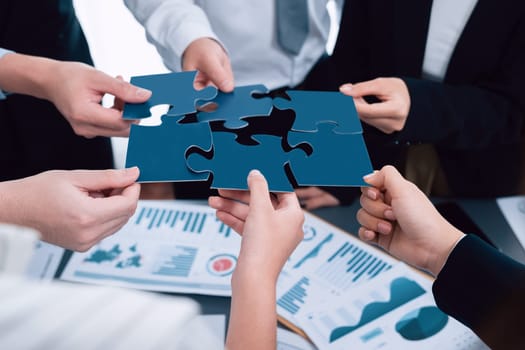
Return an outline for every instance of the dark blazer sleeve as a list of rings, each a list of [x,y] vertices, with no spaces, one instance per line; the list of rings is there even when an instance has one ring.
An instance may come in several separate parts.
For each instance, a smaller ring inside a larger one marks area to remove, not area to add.
[[[501,348],[510,349],[525,348],[525,332],[523,328],[525,313],[525,266],[511,259],[493,248],[474,235],[467,235],[455,247],[433,285],[433,291],[436,302],[439,308],[470,328],[488,345],[494,349]]]
[[[486,0],[479,2],[463,32],[452,56],[443,83],[414,78],[403,78],[407,85],[411,96],[411,109],[404,130],[398,134],[399,141],[434,143],[448,148],[465,149],[484,149],[494,144],[517,143],[523,134],[525,123],[525,91],[523,84],[525,77],[525,7],[521,1],[507,1],[503,2]]]

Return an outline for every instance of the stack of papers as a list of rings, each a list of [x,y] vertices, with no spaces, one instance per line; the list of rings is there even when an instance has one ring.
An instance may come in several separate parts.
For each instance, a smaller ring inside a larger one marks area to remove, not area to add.
[[[306,212],[304,239],[288,260],[279,278],[277,288],[277,311],[285,322],[305,331],[309,338],[321,349],[337,349],[353,347],[361,349],[394,348],[436,349],[446,347],[451,348],[486,349],[485,345],[467,328],[441,312],[436,306],[431,291],[431,281],[429,277],[406,266],[382,251],[375,248]],[[112,285],[149,290],[216,295],[231,295],[230,282],[240,248],[240,239],[237,234],[217,220],[212,209],[204,205],[187,204],[182,201],[141,201],[135,215],[124,228],[85,253],[74,253],[60,278],[71,281]]]

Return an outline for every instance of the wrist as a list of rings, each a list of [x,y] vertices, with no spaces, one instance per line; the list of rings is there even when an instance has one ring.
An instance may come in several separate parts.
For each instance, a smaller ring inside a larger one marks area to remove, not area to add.
[[[466,235],[454,227],[451,227],[445,235],[446,238],[440,240],[440,242],[433,248],[435,248],[430,254],[429,264],[428,269],[434,276],[438,275],[446,263],[450,254],[454,249],[459,241]]]

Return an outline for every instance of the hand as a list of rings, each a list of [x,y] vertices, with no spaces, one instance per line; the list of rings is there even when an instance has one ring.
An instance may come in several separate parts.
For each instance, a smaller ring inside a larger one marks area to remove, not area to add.
[[[410,109],[411,101],[408,89],[404,81],[398,78],[378,78],[373,80],[354,84],[345,84],[340,87],[340,90],[343,94],[354,97],[354,100],[358,115],[362,121],[380,130],[385,133],[390,134],[396,131],[400,131],[404,128]],[[369,103],[363,98],[366,96],[375,96],[382,102],[376,103]]]
[[[54,103],[57,108],[69,122],[76,134],[89,138],[97,136],[120,136],[125,137],[129,135],[130,127],[133,121],[122,120],[123,102],[139,103],[147,101],[151,95],[151,91],[134,86],[120,78],[114,78],[85,64],[70,62],[56,62],[52,73],[53,77],[47,81],[45,92],[47,99]],[[115,96],[115,105],[111,108],[104,108],[101,104],[102,98],[107,93]]]
[[[268,191],[268,186],[264,176],[257,171],[251,171],[248,177],[249,192],[230,190],[219,190],[220,197],[210,197],[209,202],[210,206],[217,210],[216,216],[223,222],[242,235],[241,249],[237,269],[245,267],[245,271],[253,272],[253,268],[257,269],[259,278],[269,277],[276,280],[283,266],[290,255],[303,238],[303,232],[304,214],[294,193],[280,193],[273,197]]]
[[[322,207],[331,207],[340,205],[340,201],[335,197],[331,194],[323,190],[318,187],[307,187],[305,188],[299,188],[295,190],[295,192],[302,206],[307,210],[311,210]]]
[[[82,170],[70,171],[50,171],[20,180],[5,182],[1,184],[0,191],[8,204],[12,198],[11,213],[2,213],[4,221],[34,228],[40,232],[43,240],[66,248],[78,251],[85,251],[104,238],[112,234],[121,228],[133,214],[136,208],[140,190],[140,185],[135,182],[139,174],[138,168],[131,169],[91,171]]]
[[[360,224],[359,235],[361,239],[375,243],[398,258],[412,265],[429,271],[435,275],[439,274],[454,246],[463,234],[443,218],[423,193],[413,184],[405,180],[393,166],[384,166],[381,171],[368,175],[363,179],[373,187],[362,187],[361,204],[362,208],[357,212],[357,218]]]
[[[214,85],[224,92],[229,92],[233,91],[234,85],[234,79],[229,57],[222,46],[216,41],[210,38],[201,38],[192,42],[185,50],[182,59],[182,67],[184,71],[198,70],[199,72],[195,81],[195,89],[201,89],[209,85]]]

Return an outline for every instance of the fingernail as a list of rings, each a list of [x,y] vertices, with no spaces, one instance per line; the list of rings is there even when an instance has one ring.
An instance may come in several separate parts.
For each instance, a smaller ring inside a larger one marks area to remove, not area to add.
[[[226,90],[228,91],[233,89],[233,82],[230,80],[224,80],[224,81],[220,83],[220,86],[221,90]]]
[[[391,209],[387,209],[386,211],[385,209],[384,215],[386,218],[393,221],[397,219],[396,218],[393,211]]]
[[[370,199],[375,200],[377,199],[377,195],[375,191],[369,189],[368,191],[367,189],[367,195]]]
[[[352,84],[345,84],[341,86],[340,85],[340,90],[347,92],[350,92],[352,90],[353,86]]]
[[[367,182],[373,178],[375,174],[375,171],[371,173],[364,176],[363,177],[364,181]]]
[[[258,170],[256,169],[254,169],[250,171],[249,176],[262,176],[262,173]]]
[[[140,169],[136,166],[133,167],[121,169],[122,172],[127,175],[128,174],[133,174],[135,173]]]
[[[364,233],[364,238],[367,240],[373,240],[375,237],[375,232],[374,232],[370,230],[365,230]]]
[[[379,222],[377,226],[379,232],[385,234],[389,234],[391,230],[391,225],[383,222]]]
[[[147,89],[141,88],[137,88],[136,91],[136,96],[141,97],[139,98],[149,97],[152,93],[152,91]]]

